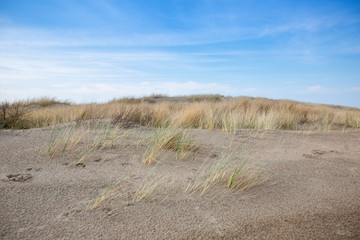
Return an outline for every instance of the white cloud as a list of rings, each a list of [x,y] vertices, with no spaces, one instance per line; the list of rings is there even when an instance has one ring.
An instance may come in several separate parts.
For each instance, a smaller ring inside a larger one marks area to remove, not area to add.
[[[4,98],[11,100],[17,100],[26,98],[41,97],[43,96],[56,97],[60,99],[65,99],[76,102],[107,101],[111,99],[126,96],[136,96],[138,97],[152,94],[153,93],[159,93],[166,94],[170,96],[179,95],[195,94],[218,93],[227,95],[231,95],[235,93],[234,89],[226,85],[215,83],[206,83],[190,81],[186,82],[156,82],[126,83],[112,84],[108,83],[98,84],[84,84],[80,85],[72,84],[54,84],[49,88],[38,88],[22,89],[14,88],[2,90],[0,93]]]
[[[324,88],[319,85],[314,86],[308,87],[306,91],[310,93],[319,92],[323,92],[324,90]]]
[[[360,92],[360,87],[353,87],[352,86],[351,91],[356,92]]]
[[[142,81],[144,82],[124,83],[90,83],[86,84],[76,83],[52,84],[48,86],[41,87],[19,88],[14,87],[0,90],[0,94],[1,100],[21,100],[29,98],[48,97],[54,97],[63,100],[67,100],[78,103],[91,102],[104,102],[116,98],[128,96],[140,97],[149,95],[153,93],[160,94],[165,94],[171,96],[198,94],[220,94],[228,96],[256,96],[268,97],[269,89],[254,88],[238,88],[224,84],[221,84],[213,82],[207,82],[189,81],[185,82],[169,81],[154,81],[156,82]],[[273,93],[277,89],[270,89]]]
[[[312,93],[325,94],[329,94],[339,92],[339,90],[338,89],[330,88],[326,88],[319,85],[314,85],[316,86],[311,86],[306,89],[305,93]]]
[[[85,85],[75,88],[70,88],[62,91],[71,93],[75,93],[84,95],[89,94],[111,95],[118,96],[138,96],[147,95],[153,93],[161,93],[171,95],[179,95],[204,92],[202,93],[218,92],[229,93],[233,92],[233,89],[225,85],[214,83],[203,83],[190,81],[188,82],[149,82],[133,83],[111,84],[89,84]]]

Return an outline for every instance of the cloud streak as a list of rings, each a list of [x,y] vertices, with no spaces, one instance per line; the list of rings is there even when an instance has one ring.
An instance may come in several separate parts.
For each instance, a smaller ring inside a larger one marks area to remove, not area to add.
[[[306,89],[306,93],[311,93],[322,94],[326,94],[333,93],[334,91],[334,90],[330,88],[326,88],[319,85],[315,85],[317,86],[311,86]]]
[[[166,94],[171,96],[189,94],[198,94],[219,93],[227,95],[235,94],[235,90],[227,85],[215,83],[205,83],[189,81],[187,82],[151,82],[129,83],[117,83],[109,84],[111,83],[99,84],[54,84],[50,87],[41,88],[37,87],[28,89],[21,89],[15,88],[2,90],[1,95],[9,100],[16,99],[25,94],[29,97],[29,92],[32,93],[30,97],[35,97],[48,96],[50,91],[52,93],[51,97],[57,97],[61,99],[68,99],[77,102],[102,101],[107,101],[113,98],[128,96],[136,96],[138,97],[148,95],[152,93],[159,93]]]
[[[356,92],[360,92],[360,87],[353,87],[352,86],[351,91]]]

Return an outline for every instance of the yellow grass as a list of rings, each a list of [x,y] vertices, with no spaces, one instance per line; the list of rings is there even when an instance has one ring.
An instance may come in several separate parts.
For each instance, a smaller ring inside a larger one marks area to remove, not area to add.
[[[161,126],[155,130],[154,134],[152,135],[148,141],[148,146],[143,156],[142,162],[145,164],[150,164],[155,161],[159,161],[158,157],[162,151],[167,150],[171,150],[176,152],[176,158],[181,160],[186,158],[189,153],[196,150],[195,141],[192,137],[189,132],[182,128],[178,128],[171,126]]]
[[[107,185],[104,189],[100,190],[97,196],[91,198],[89,209],[93,210],[97,209],[103,202],[107,200],[120,189],[126,185],[124,184],[131,184],[135,186],[136,191],[132,195],[132,201],[136,202],[140,202],[142,201],[147,202],[155,200],[159,197],[158,193],[162,192],[163,189],[166,185],[170,178],[170,174],[165,174],[158,171],[158,165],[154,165],[148,172],[144,177],[140,183],[135,182],[130,180],[130,176],[125,177],[111,184]],[[121,193],[118,197],[123,197]]]
[[[5,128],[28,128],[50,126],[54,124],[93,119],[111,119],[118,124],[128,126],[136,125],[153,126],[158,127],[165,123],[169,123],[178,127],[214,129],[221,129],[225,132],[233,133],[242,128],[263,129],[322,130],[341,128],[360,128],[360,109],[354,108],[304,103],[285,100],[274,100],[258,98],[220,98],[224,100],[210,100],[215,97],[197,102],[189,102],[185,96],[183,102],[160,101],[152,104],[142,99],[129,98],[123,100],[119,99],[103,104],[66,105],[62,104],[51,105],[47,107],[28,108],[20,106],[17,110],[15,102],[8,107],[3,103],[0,107],[0,127]],[[161,95],[152,97],[161,101]],[[170,99],[163,96],[164,100]]]
[[[232,188],[239,192],[245,190],[261,183],[263,179],[262,180],[261,176],[265,169],[256,167],[247,163],[249,152],[246,148],[245,151],[228,151],[223,153],[215,159],[211,159],[207,158],[203,163],[186,189],[186,192],[192,193],[193,192],[200,192],[202,196],[205,193],[215,186],[221,184],[226,186],[226,188]]]
[[[158,165],[155,165],[147,174],[142,181],[137,187],[137,190],[134,195],[133,200],[137,202],[144,201],[151,201],[156,199],[157,198],[157,194],[155,194],[161,191],[161,190],[166,184],[169,178],[169,175],[163,173],[159,173],[158,170]]]
[[[79,153],[77,160],[78,163],[83,162],[91,155],[104,149],[114,148],[119,142],[121,138],[125,136],[125,133],[121,131],[118,125],[114,125],[109,121],[94,121],[90,122],[84,122],[80,124],[70,124],[59,128],[53,127],[47,148],[47,155],[52,158],[59,154],[64,154]]]
[[[110,195],[118,190],[126,180],[126,178],[125,178],[109,185],[103,190],[93,199],[92,198],[90,209],[93,210],[99,207],[100,205],[101,204],[110,197]]]

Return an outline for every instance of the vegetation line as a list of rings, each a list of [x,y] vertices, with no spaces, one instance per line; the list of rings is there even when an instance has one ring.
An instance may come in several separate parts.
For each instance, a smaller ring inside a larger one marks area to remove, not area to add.
[[[190,128],[221,129],[225,132],[233,133],[242,128],[259,129],[322,130],[350,128],[360,128],[360,109],[328,105],[304,103],[287,100],[275,100],[260,98],[236,97],[226,97],[219,95],[197,95],[174,97],[169,97],[162,95],[153,95],[145,98],[127,98],[115,99],[105,104],[93,104],[71,105],[67,102],[61,102],[47,98],[29,100],[10,103],[5,101],[0,103],[0,128],[20,129],[50,126],[61,123],[65,123],[83,120],[110,119],[115,123],[125,127],[137,125],[157,127],[169,124],[180,127]]]

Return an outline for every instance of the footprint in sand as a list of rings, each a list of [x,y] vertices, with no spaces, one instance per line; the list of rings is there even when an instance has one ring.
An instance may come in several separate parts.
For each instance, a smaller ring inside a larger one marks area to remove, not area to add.
[[[313,150],[311,154],[303,154],[304,157],[309,158],[314,158],[316,156],[321,155],[325,153],[325,151],[319,150]]]
[[[6,179],[7,181],[20,182],[24,182],[32,178],[32,175],[30,174],[10,174],[6,175],[7,179]]]
[[[321,155],[325,153],[325,151],[319,150],[313,150],[312,153],[314,155]]]

